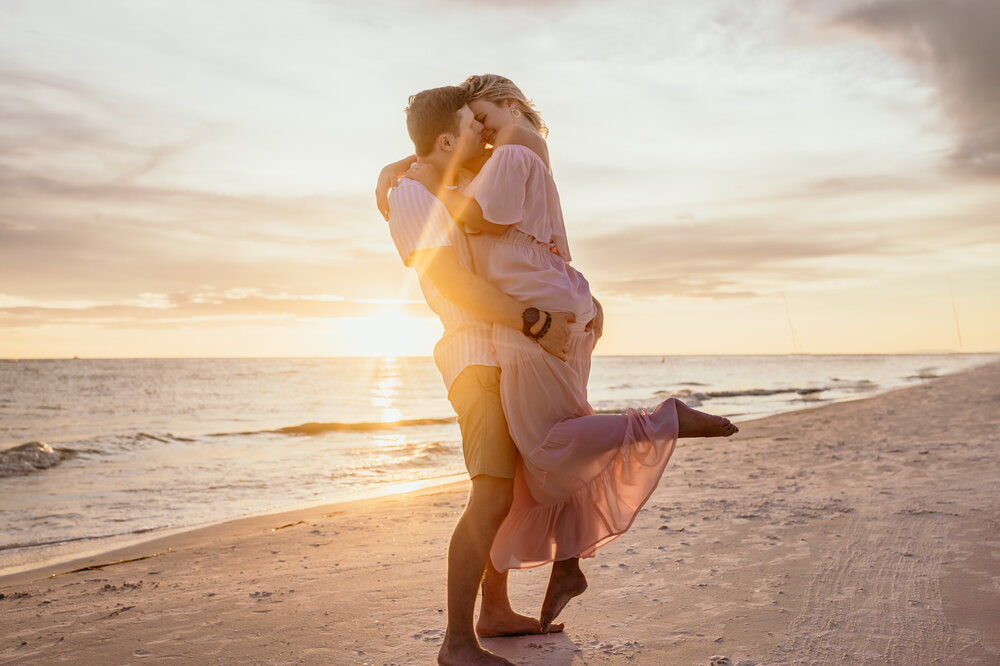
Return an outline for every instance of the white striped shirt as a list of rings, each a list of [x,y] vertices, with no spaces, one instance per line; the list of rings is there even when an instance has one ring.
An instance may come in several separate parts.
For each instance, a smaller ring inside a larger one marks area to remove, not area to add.
[[[390,209],[389,228],[394,243],[404,263],[412,268],[411,257],[416,250],[453,247],[461,267],[473,272],[472,253],[467,238],[453,221],[444,204],[419,183],[411,179],[403,178],[389,194]],[[430,279],[418,271],[420,285],[425,299],[430,307],[440,318],[444,327],[444,335],[434,347],[434,358],[447,390],[464,368],[471,365],[499,366],[492,340],[492,323],[473,316],[443,297]]]

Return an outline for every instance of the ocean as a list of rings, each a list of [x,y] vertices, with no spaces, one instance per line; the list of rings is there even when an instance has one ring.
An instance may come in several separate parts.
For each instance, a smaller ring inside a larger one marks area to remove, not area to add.
[[[0,576],[189,528],[238,517],[376,495],[464,478],[460,434],[439,375],[430,357],[397,358],[0,360]],[[998,354],[944,355],[595,357],[589,391],[591,402],[599,412],[616,413],[628,407],[651,408],[667,397],[678,396],[691,406],[740,421],[823,404],[866,397],[1000,359]]]

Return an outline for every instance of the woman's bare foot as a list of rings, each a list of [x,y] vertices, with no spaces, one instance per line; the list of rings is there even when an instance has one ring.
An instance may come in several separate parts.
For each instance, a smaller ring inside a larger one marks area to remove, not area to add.
[[[443,666],[515,666],[512,662],[479,646],[475,641],[458,643],[449,640],[447,635],[438,655],[438,665]]]
[[[581,594],[587,589],[587,581],[579,566],[579,558],[574,558],[566,560],[554,562],[539,621],[542,629],[547,631],[553,621],[572,598]]]
[[[476,626],[476,634],[481,638],[540,634],[561,632],[564,628],[563,624],[550,624],[547,628],[543,629],[538,619],[519,614],[512,610],[498,611],[490,611],[484,608],[480,613]]]
[[[701,437],[728,437],[738,432],[738,428],[726,418],[709,414],[690,408],[679,400],[675,400],[679,427],[678,432],[678,437],[686,438]]]

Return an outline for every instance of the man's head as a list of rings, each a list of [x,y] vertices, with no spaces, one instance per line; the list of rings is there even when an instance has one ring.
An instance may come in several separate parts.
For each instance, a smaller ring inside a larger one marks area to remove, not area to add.
[[[410,97],[406,113],[407,129],[418,157],[426,157],[438,151],[450,153],[449,157],[463,162],[482,153],[482,127],[474,118],[467,105],[468,93],[458,86],[448,86],[423,91]]]

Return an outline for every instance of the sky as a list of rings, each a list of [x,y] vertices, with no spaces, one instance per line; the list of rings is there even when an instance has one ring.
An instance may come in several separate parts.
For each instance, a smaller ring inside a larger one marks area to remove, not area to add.
[[[423,302],[413,272],[403,266],[374,203],[373,190],[381,166],[411,153],[402,112],[409,94],[488,72],[510,76],[533,101],[550,127],[549,148],[575,262],[606,309],[605,335],[595,353],[608,355],[975,352],[1000,350],[1000,43],[992,32],[1000,20],[996,0],[778,0],[481,2],[456,0],[347,2],[6,0],[0,7],[0,358],[429,355],[442,327]]]

